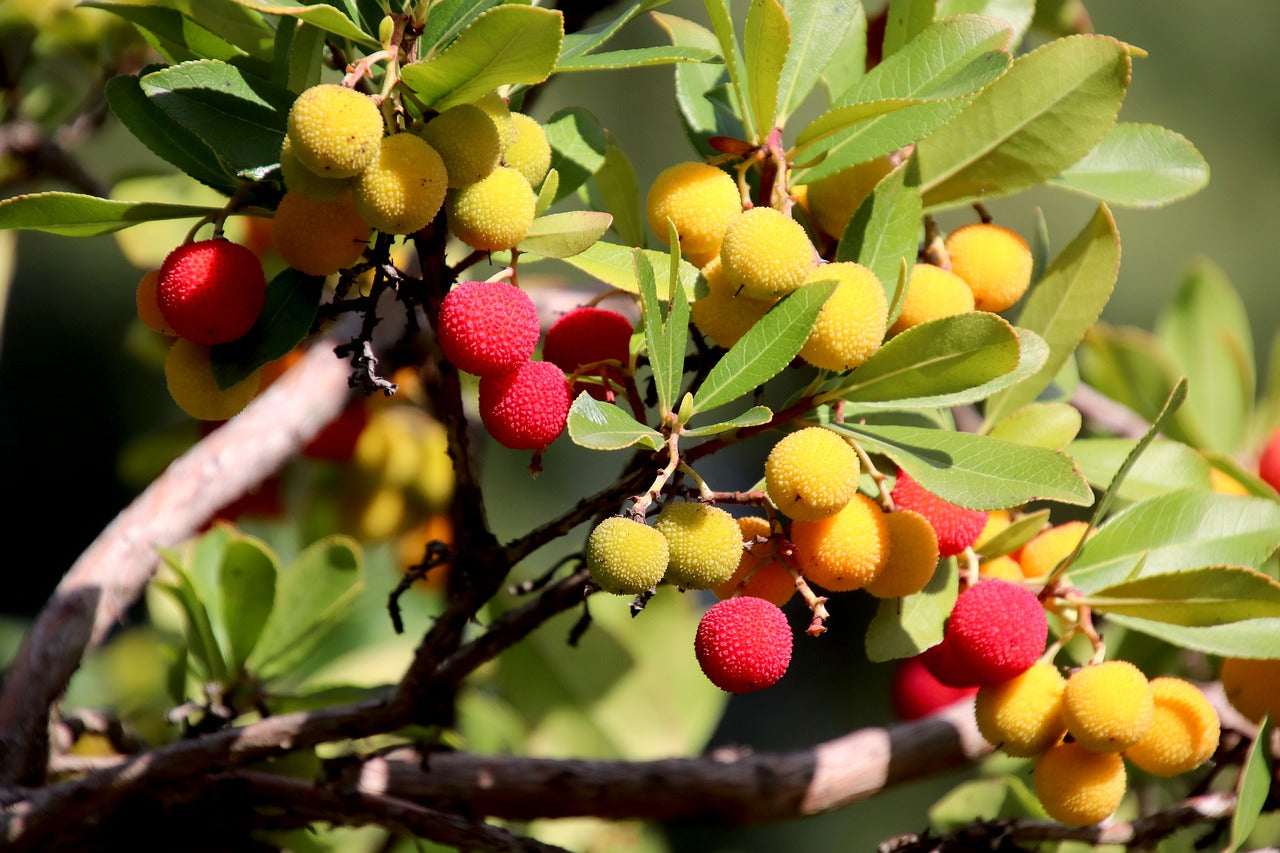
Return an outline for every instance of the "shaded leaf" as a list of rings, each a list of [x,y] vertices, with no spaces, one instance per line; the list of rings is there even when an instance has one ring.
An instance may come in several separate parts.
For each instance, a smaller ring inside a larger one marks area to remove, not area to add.
[[[372,48],[378,48],[378,41],[364,31],[339,9],[334,6],[322,3],[311,5],[302,5],[284,0],[235,0],[239,5],[266,14],[294,17],[322,30]]]
[[[950,613],[958,594],[958,567],[954,556],[941,559],[932,578],[921,592],[895,599],[880,600],[876,613],[868,627],[865,643],[868,660],[876,663],[911,657],[939,643],[942,639],[944,622]]]
[[[645,218],[642,210],[637,177],[630,159],[616,143],[611,142],[606,152],[604,162],[594,175],[595,181],[603,207],[613,215],[612,228],[627,245],[641,247],[645,245]]]
[[[720,58],[718,51],[682,46],[653,46],[643,48],[625,49],[591,54],[560,60],[555,69],[555,73],[589,71],[614,70],[689,62],[718,62]]]
[[[1158,574],[1144,574],[1141,578],[1110,585],[1089,594],[1085,602],[1098,611],[1120,614],[1189,627],[1203,627],[1254,619],[1280,619],[1280,583],[1260,572],[1245,568],[1225,566],[1210,566]]]
[[[594,211],[568,211],[538,217],[533,221],[528,232],[517,248],[547,258],[562,258],[576,255],[596,242],[609,228],[613,221],[611,214]]]
[[[725,65],[705,63],[681,63],[675,67],[675,89],[676,101],[686,133],[696,150],[705,157],[715,153],[706,141],[713,136],[745,137],[746,133],[737,118],[716,108],[707,95],[728,80]],[[675,46],[714,50],[720,56],[720,46],[715,34],[701,25],[680,17],[659,13],[652,13],[653,19],[666,33]]]
[[[1144,208],[1160,207],[1194,194],[1204,187],[1209,179],[1209,168],[1202,155],[1189,140],[1174,131],[1155,125],[1120,122],[1085,156],[1050,180],[1051,185],[1088,195],[1114,206]]]
[[[1118,614],[1112,614],[1107,617],[1109,622],[1162,640],[1174,646],[1207,654],[1231,657],[1266,657],[1274,654],[1276,637],[1280,629],[1280,619],[1272,618],[1250,619],[1218,625],[1198,627],[1178,625]]]
[[[323,291],[324,277],[305,275],[291,268],[285,268],[269,282],[263,308],[250,331],[237,340],[213,347],[211,351],[212,370],[220,387],[227,388],[246,378],[255,370],[284,356],[298,345],[311,331]]]
[[[772,410],[765,406],[754,406],[741,414],[728,420],[700,427],[684,429],[682,434],[687,437],[704,437],[742,428],[761,425],[769,422],[773,416]]]
[[[815,2],[808,0],[784,0],[783,5],[789,25],[790,43],[778,80],[777,123],[781,125],[802,102],[818,81],[847,35],[855,26],[860,16],[857,3]]]
[[[543,126],[552,149],[551,169],[558,173],[559,180],[555,195],[557,201],[566,197],[582,185],[604,165],[609,143],[608,136],[598,120],[588,111],[580,107],[568,107],[553,114]]]
[[[606,43],[626,24],[639,15],[667,4],[671,0],[646,0],[631,5],[612,21],[590,30],[565,34],[560,58],[561,62],[593,52]]]
[[[218,212],[216,208],[156,203],[116,201],[67,192],[46,192],[20,195],[0,201],[0,230],[17,229],[34,230],[71,237],[85,237],[108,233],[139,223],[165,219],[195,219]]]
[[[1222,853],[1234,853],[1246,843],[1264,809],[1271,788],[1270,751],[1274,722],[1268,714],[1260,722],[1259,729],[1248,751],[1237,782],[1237,804],[1230,823],[1230,837]]]
[[[273,608],[277,573],[277,562],[273,553],[257,540],[242,536],[231,540],[223,552],[218,577],[222,625],[227,641],[228,664],[231,672],[239,672],[258,641]]]
[[[732,95],[737,108],[736,113],[742,120],[747,141],[761,143],[768,129],[758,127],[754,119],[755,114],[752,108],[749,72],[741,50],[737,42],[727,0],[704,0],[704,6],[728,73]]]
[[[639,250],[603,241],[598,241],[583,252],[560,260],[616,288],[633,293],[639,293],[639,282],[636,275],[633,252],[642,251],[659,279],[669,277],[671,262],[669,253],[652,250]],[[692,293],[698,277],[698,270],[686,261],[681,260],[678,266],[679,282],[686,293]]]
[[[780,0],[751,0],[743,35],[744,59],[749,77],[747,89],[750,95],[750,103],[756,126],[763,134],[774,128],[778,104],[778,90],[783,67],[791,42],[789,22]]]
[[[882,46],[882,56],[887,58],[896,53],[934,22],[937,0],[889,0],[884,36]]]
[[[246,51],[227,41],[179,10],[155,6],[147,6],[109,0],[87,0],[79,5],[108,11],[132,23],[142,31],[145,38],[173,62],[182,62],[195,59],[230,60],[246,56]]]

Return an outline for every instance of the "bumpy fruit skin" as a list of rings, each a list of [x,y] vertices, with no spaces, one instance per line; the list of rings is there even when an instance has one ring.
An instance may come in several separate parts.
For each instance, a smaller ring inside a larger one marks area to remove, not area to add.
[[[482,376],[479,385],[479,406],[482,422],[492,437],[508,448],[526,450],[540,450],[556,439],[564,429],[571,403],[569,388],[564,373],[551,362],[525,362],[512,371]]]
[[[749,297],[764,300],[775,300],[799,288],[817,261],[816,253],[802,225],[774,208],[756,207],[741,213],[730,220],[721,243],[720,256],[727,281],[734,289],[742,288]]]
[[[350,193],[331,200],[314,199],[296,192],[287,192],[281,200],[274,217],[273,240],[278,252],[289,266],[309,275],[327,276],[355,264],[366,250],[370,234],[370,226],[361,216]]]
[[[1012,517],[1010,511],[1003,509],[988,511],[987,519],[981,532],[973,544],[974,548],[979,548],[1009,527],[1012,523]]]
[[[723,509],[695,502],[675,502],[664,507],[654,525],[666,538],[670,550],[666,581],[685,589],[710,589],[727,581],[738,567],[744,547],[737,521]]]
[[[287,191],[304,195],[314,199],[329,200],[340,197],[350,192],[354,185],[354,178],[328,178],[317,175],[305,166],[293,152],[293,144],[290,138],[286,135],[280,154],[280,169]]]
[[[532,299],[521,289],[505,281],[487,282],[471,281],[457,284],[442,301],[437,325],[439,345],[446,358],[461,370],[480,376],[505,373],[528,362],[537,345],[540,334],[539,318]]]
[[[381,113],[371,98],[356,91],[336,84],[318,84],[301,93],[291,108],[287,122],[287,131],[294,154],[305,167],[318,176],[338,179],[356,176],[373,161],[384,132],[384,125]]]
[[[764,468],[766,489],[770,498],[779,510],[793,519],[804,521],[817,521],[831,517],[843,509],[856,492],[861,469],[861,462],[852,447],[834,431],[815,425],[790,433],[777,442],[767,456]]]
[[[165,320],[158,305],[157,289],[159,269],[146,272],[140,280],[135,293],[135,301],[139,318],[148,328],[170,337],[177,337],[177,332]]]
[[[727,599],[736,595],[762,598],[780,607],[784,605],[795,593],[794,579],[783,564],[779,562],[773,544],[768,540],[772,532],[769,520],[756,516],[744,516],[737,519],[744,547],[737,569],[727,581],[714,587],[712,591],[719,600]]]
[[[1089,529],[1086,521],[1069,521],[1043,530],[1019,549],[1016,556],[1026,578],[1038,578],[1047,576],[1059,562],[1069,554]]]
[[[925,517],[911,510],[902,509],[885,515],[888,537],[888,558],[883,569],[876,578],[865,586],[866,591],[877,598],[899,598],[919,592],[927,585],[933,576],[939,560],[937,538],[932,526]]]
[[[446,110],[428,121],[419,134],[440,156],[446,168],[449,188],[464,187],[488,175],[499,162],[501,144],[497,127],[487,113],[473,104],[460,104]]]
[[[833,592],[861,589],[873,581],[883,570],[888,557],[888,527],[880,507],[866,495],[857,492],[846,506],[834,516],[815,522],[795,521],[791,527],[790,538],[796,549],[796,559],[805,578]]]
[[[924,651],[918,656],[922,664],[931,675],[944,685],[955,688],[978,688],[980,680],[970,666],[958,658],[955,652],[955,645],[948,634],[945,633],[942,641]]]
[[[896,718],[905,721],[920,719],[975,694],[977,687],[952,687],[941,682],[926,668],[919,655],[902,661],[896,670],[891,683],[891,698]]]
[[[886,156],[855,165],[808,185],[807,200],[811,214],[820,229],[829,236],[838,239],[842,237],[855,211],[880,180],[892,170],[892,161]]]
[[[975,223],[960,227],[950,233],[944,243],[949,255],[952,271],[968,284],[973,294],[976,310],[1002,312],[1015,304],[1028,290],[1033,265],[1031,252],[1025,240],[1017,233],[1001,226],[989,223]]]
[[[777,606],[760,598],[744,596],[716,602],[700,620],[695,637],[695,654],[703,671],[711,682],[726,692],[740,694],[762,689],[773,685],[785,674],[790,662],[792,651],[792,634],[785,615]]]
[[[220,388],[213,374],[208,348],[183,338],[174,341],[167,355],[164,368],[167,387],[174,402],[189,416],[204,421],[217,421],[229,419],[243,409],[257,394],[261,384],[261,370],[257,370],[241,381],[227,388]]]
[[[633,332],[631,321],[618,312],[595,307],[579,307],[559,318],[547,331],[543,349],[543,358],[556,364],[568,374],[584,365],[607,360],[616,360],[623,366],[628,364],[630,357],[630,340]]]
[[[669,243],[668,219],[674,224],[680,239],[682,253],[697,266],[702,267],[720,252],[721,242],[729,223],[742,212],[741,199],[735,180],[721,169],[701,162],[682,162],[664,169],[651,184],[646,201],[646,215],[651,229],[664,245]]]
[[[1029,757],[1043,753],[1061,740],[1067,730],[1062,714],[1065,680],[1051,662],[1039,661],[1019,676],[1004,682],[979,688],[975,702],[975,714],[979,730],[985,739],[1010,756]]]
[[[374,228],[387,234],[412,234],[427,226],[442,207],[449,182],[445,165],[439,154],[421,138],[411,133],[397,133],[382,140],[373,159],[356,180],[354,198],[361,215]]]
[[[514,140],[516,132],[512,119],[512,114],[506,100],[495,91],[491,91],[473,103],[488,115],[493,122],[498,131],[501,145],[504,149]]]
[[[1071,826],[1085,826],[1098,823],[1110,816],[1120,804],[1126,790],[1126,777],[1123,759],[1117,754],[1089,752],[1075,743],[1068,742],[1053,746],[1037,760],[1034,775],[1034,785],[1037,795],[1048,814],[1059,823]]]
[[[1012,582],[1019,582],[1026,578],[1022,569],[1016,560],[1006,554],[994,559],[983,561],[979,564],[979,572],[980,576],[1000,579]]]
[[[265,302],[265,276],[259,259],[247,247],[222,239],[214,239],[181,245],[170,252],[160,267],[157,283],[157,303],[164,320],[183,338],[208,347],[240,338],[253,326]]]
[[[1280,659],[1255,659],[1225,658],[1222,663],[1220,678],[1227,698],[1231,705],[1251,722],[1259,723],[1264,715],[1269,714],[1273,720],[1280,719]]]
[[[987,516],[986,512],[965,509],[949,502],[926,490],[903,469],[899,469],[891,495],[896,506],[915,511],[926,517],[933,526],[938,537],[940,555],[944,557],[957,555],[973,544],[985,526]]]
[[[838,282],[838,287],[824,305],[799,355],[813,366],[835,371],[849,370],[865,363],[879,348],[884,338],[887,324],[888,306],[884,290],[879,280],[871,270],[857,263],[841,262],[819,266],[808,273],[805,283],[834,279]]]
[[[1280,492],[1280,429],[1276,429],[1271,434],[1259,458],[1258,467],[1259,477],[1274,489]]]
[[[446,204],[449,227],[457,237],[475,249],[483,251],[499,251],[512,248],[524,238],[533,222],[536,205],[536,196],[527,180],[515,169],[499,166],[483,179],[449,195]]]
[[[930,264],[917,263],[913,268],[908,281],[907,291],[898,316],[889,331],[889,335],[896,335],[910,328],[932,320],[974,311],[975,305],[972,292],[964,280],[952,273]]]
[[[615,594],[636,595],[653,587],[661,581],[666,571],[669,558],[667,540],[659,531],[641,522],[628,518],[615,516],[605,519],[592,530],[586,546],[587,565],[593,581],[604,591]]]
[[[961,666],[973,674],[974,682],[980,686],[996,684],[1021,674],[1034,665],[1044,651],[1048,633],[1047,619],[1043,608],[1036,596],[1025,588],[998,579],[980,580],[959,595],[946,626],[945,633]]]
[[[1124,660],[1113,660],[1084,667],[1070,676],[1064,694],[1064,719],[1074,740],[1084,748],[1096,752],[1120,752],[1137,743],[1147,731],[1153,715],[1152,692],[1145,676],[1136,666]]]
[[[1145,735],[1125,752],[1125,756],[1141,769],[1156,776],[1171,777],[1192,771],[1209,759],[1217,748],[1220,737],[1220,722],[1216,711],[1202,692],[1194,685],[1180,678],[1161,677],[1150,680],[1154,708],[1153,717]]]
[[[775,300],[760,300],[752,298],[729,283],[723,272],[723,266],[718,255],[705,265],[701,271],[708,287],[708,294],[691,302],[691,319],[696,328],[716,344],[727,349],[735,345],[749,329],[768,312]]]
[[[549,171],[552,153],[549,141],[545,131],[541,124],[531,117],[521,113],[511,113],[510,118],[515,131],[514,138],[503,148],[501,157],[504,165],[515,169],[523,175],[532,187],[539,187]]]

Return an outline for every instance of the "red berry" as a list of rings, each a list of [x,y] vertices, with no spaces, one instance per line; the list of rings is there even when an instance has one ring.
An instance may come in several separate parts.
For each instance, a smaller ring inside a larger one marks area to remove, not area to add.
[[[438,323],[438,340],[445,357],[461,370],[481,376],[508,372],[529,360],[537,344],[540,334],[538,315],[531,299],[522,289],[503,281],[489,282],[470,281],[457,284],[446,296],[441,305]]]
[[[352,401],[339,415],[316,434],[302,449],[302,455],[306,458],[339,462],[351,459],[360,435],[369,421],[368,405],[365,399],[359,398]]]
[[[926,490],[904,470],[899,469],[891,495],[895,504],[903,508],[913,510],[927,518],[937,534],[940,556],[945,557],[959,554],[976,541],[986,523],[988,512],[969,510],[951,503]]]
[[[479,385],[479,407],[482,421],[492,437],[509,448],[535,450],[548,446],[564,429],[571,401],[566,377],[559,367],[549,362],[526,362],[510,372],[482,376]]]
[[[946,627],[946,638],[959,665],[973,673],[978,685],[996,684],[1019,675],[1036,663],[1044,651],[1048,633],[1048,625],[1044,609],[1036,596],[1021,586],[998,579],[986,579],[965,590],[957,599]]]
[[[259,258],[246,247],[221,238],[184,244],[171,251],[161,265],[157,285],[157,300],[161,314],[179,336],[201,345],[210,346],[236,340],[248,332],[258,318],[265,300],[265,276]]]
[[[1280,427],[1272,433],[1259,458],[1258,469],[1260,478],[1267,483],[1274,489],[1280,492]]]
[[[786,673],[792,654],[792,634],[786,617],[777,606],[763,599],[750,596],[741,596],[719,601],[704,614],[698,626],[695,638],[695,653],[701,668],[711,682],[727,692],[740,694],[770,687]]]
[[[901,662],[895,672],[891,685],[891,696],[896,717],[900,720],[915,720],[929,715],[956,702],[971,696],[977,692],[977,687],[955,687],[944,683],[931,673],[922,659],[922,654]]]
[[[927,649],[918,656],[923,667],[942,685],[953,688],[978,688],[978,679],[974,672],[956,657],[953,644],[945,633],[943,641]]]
[[[549,328],[544,344],[543,358],[556,364],[568,374],[582,365],[610,359],[626,364],[629,358],[630,338],[633,330],[630,321],[623,315],[614,311],[592,307],[580,307],[564,315]]]

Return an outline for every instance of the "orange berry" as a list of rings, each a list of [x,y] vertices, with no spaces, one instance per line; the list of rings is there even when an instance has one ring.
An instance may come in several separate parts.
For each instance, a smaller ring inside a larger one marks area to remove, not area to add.
[[[973,311],[975,306],[972,292],[966,282],[951,272],[929,264],[917,263],[912,269],[899,315],[889,330],[890,335],[896,335],[907,329],[932,320]]]
[[[1154,705],[1152,721],[1144,736],[1125,752],[1125,756],[1140,768],[1154,775],[1165,777],[1178,775],[1195,769],[1208,760],[1218,746],[1220,735],[1220,724],[1217,713],[1199,688],[1180,678],[1162,677],[1151,680],[1150,684]]]
[[[744,550],[737,569],[729,580],[713,588],[713,593],[721,600],[738,595],[762,598],[780,607],[784,605],[795,593],[795,582],[787,568],[781,563],[769,538],[772,532],[768,520],[758,516],[744,516],[737,519],[744,545]]]
[[[873,581],[883,570],[888,557],[888,529],[884,514],[878,504],[865,495],[857,493],[837,515],[817,521],[794,521],[791,527],[790,538],[796,549],[796,558],[803,575],[809,580],[831,591],[846,591],[860,589]]]
[[[1132,746],[1142,738],[1150,725],[1154,707],[1151,689],[1145,676],[1136,666],[1124,660],[1112,660],[1078,669],[1068,680],[1064,695],[1064,717],[1069,732],[1083,748],[1096,752],[1119,752]]]
[[[1115,812],[1124,796],[1126,785],[1124,762],[1119,754],[1089,752],[1078,744],[1067,742],[1052,747],[1037,760],[1034,775],[1035,791],[1045,809],[1054,820],[1066,825],[1083,826],[1099,823]]]
[[[1257,723],[1268,713],[1273,720],[1280,720],[1280,659],[1252,659],[1228,658],[1223,660],[1220,677],[1227,698],[1233,707],[1251,722]]]
[[[952,271],[968,284],[973,294],[976,310],[1000,312],[1014,305],[1028,289],[1033,265],[1031,252],[1025,240],[1015,232],[992,223],[975,223],[953,230],[944,241],[949,255]]]
[[[914,511],[903,509],[885,515],[888,537],[888,557],[882,572],[864,587],[871,594],[879,598],[898,598],[920,592],[931,580],[939,561],[938,538],[927,518]]]
[[[1038,578],[1047,576],[1075,547],[1088,530],[1087,521],[1070,521],[1043,530],[1021,548],[1015,555],[1021,567],[1026,578]]]

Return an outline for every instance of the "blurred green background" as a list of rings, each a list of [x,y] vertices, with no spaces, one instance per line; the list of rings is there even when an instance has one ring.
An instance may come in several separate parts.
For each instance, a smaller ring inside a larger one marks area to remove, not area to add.
[[[140,272],[126,261],[113,237],[79,240],[25,233],[18,235],[16,269],[5,312],[0,360],[0,466],[9,494],[0,529],[18,547],[0,613],[16,615],[34,612],[72,561],[132,496],[116,475],[119,450],[127,437],[162,425],[180,429],[186,420],[169,402],[159,372],[142,368],[125,343],[135,314],[133,294]],[[1168,0],[1159,4],[1111,0],[1093,4],[1094,29],[1150,51],[1135,62],[1133,83],[1120,117],[1126,121],[1159,123],[1186,135],[1211,165],[1210,186],[1191,198],[1159,210],[1116,210],[1124,247],[1120,280],[1104,320],[1146,326],[1172,296],[1190,260],[1203,255],[1222,267],[1248,305],[1259,361],[1264,363],[1280,318],[1272,254],[1280,219],[1280,59],[1270,38],[1280,32],[1280,5],[1271,0]],[[798,748],[889,717],[884,689],[890,669],[867,666],[859,641],[871,610],[864,597],[845,597],[833,609],[832,630],[819,641],[800,636],[792,673],[773,690],[733,699],[714,743],[746,743],[760,749]],[[672,105],[669,67],[557,77],[534,105],[534,117],[544,118],[565,105],[582,105],[593,111],[633,158],[642,188],[665,166],[693,156]],[[739,830],[720,828],[673,828],[669,838],[678,850],[723,851],[824,849],[868,850],[887,836],[923,828],[923,807],[956,781],[950,774],[805,823]],[[1030,235],[1036,207],[1043,211],[1055,251],[1074,235],[1092,212],[1093,202],[1061,191],[1043,190],[989,204],[998,221]],[[151,164],[150,157],[109,121],[106,130],[76,152],[95,176],[107,181]],[[662,43],[663,33],[642,19],[624,31],[615,47]],[[702,2],[677,0],[662,11],[703,21]],[[573,476],[551,476],[523,486],[524,495],[575,481]],[[756,475],[725,470],[724,479],[748,481]],[[965,214],[946,214],[944,228],[961,223]],[[563,457],[591,464],[591,454],[572,452]],[[524,477],[519,461],[512,461],[512,475]]]

